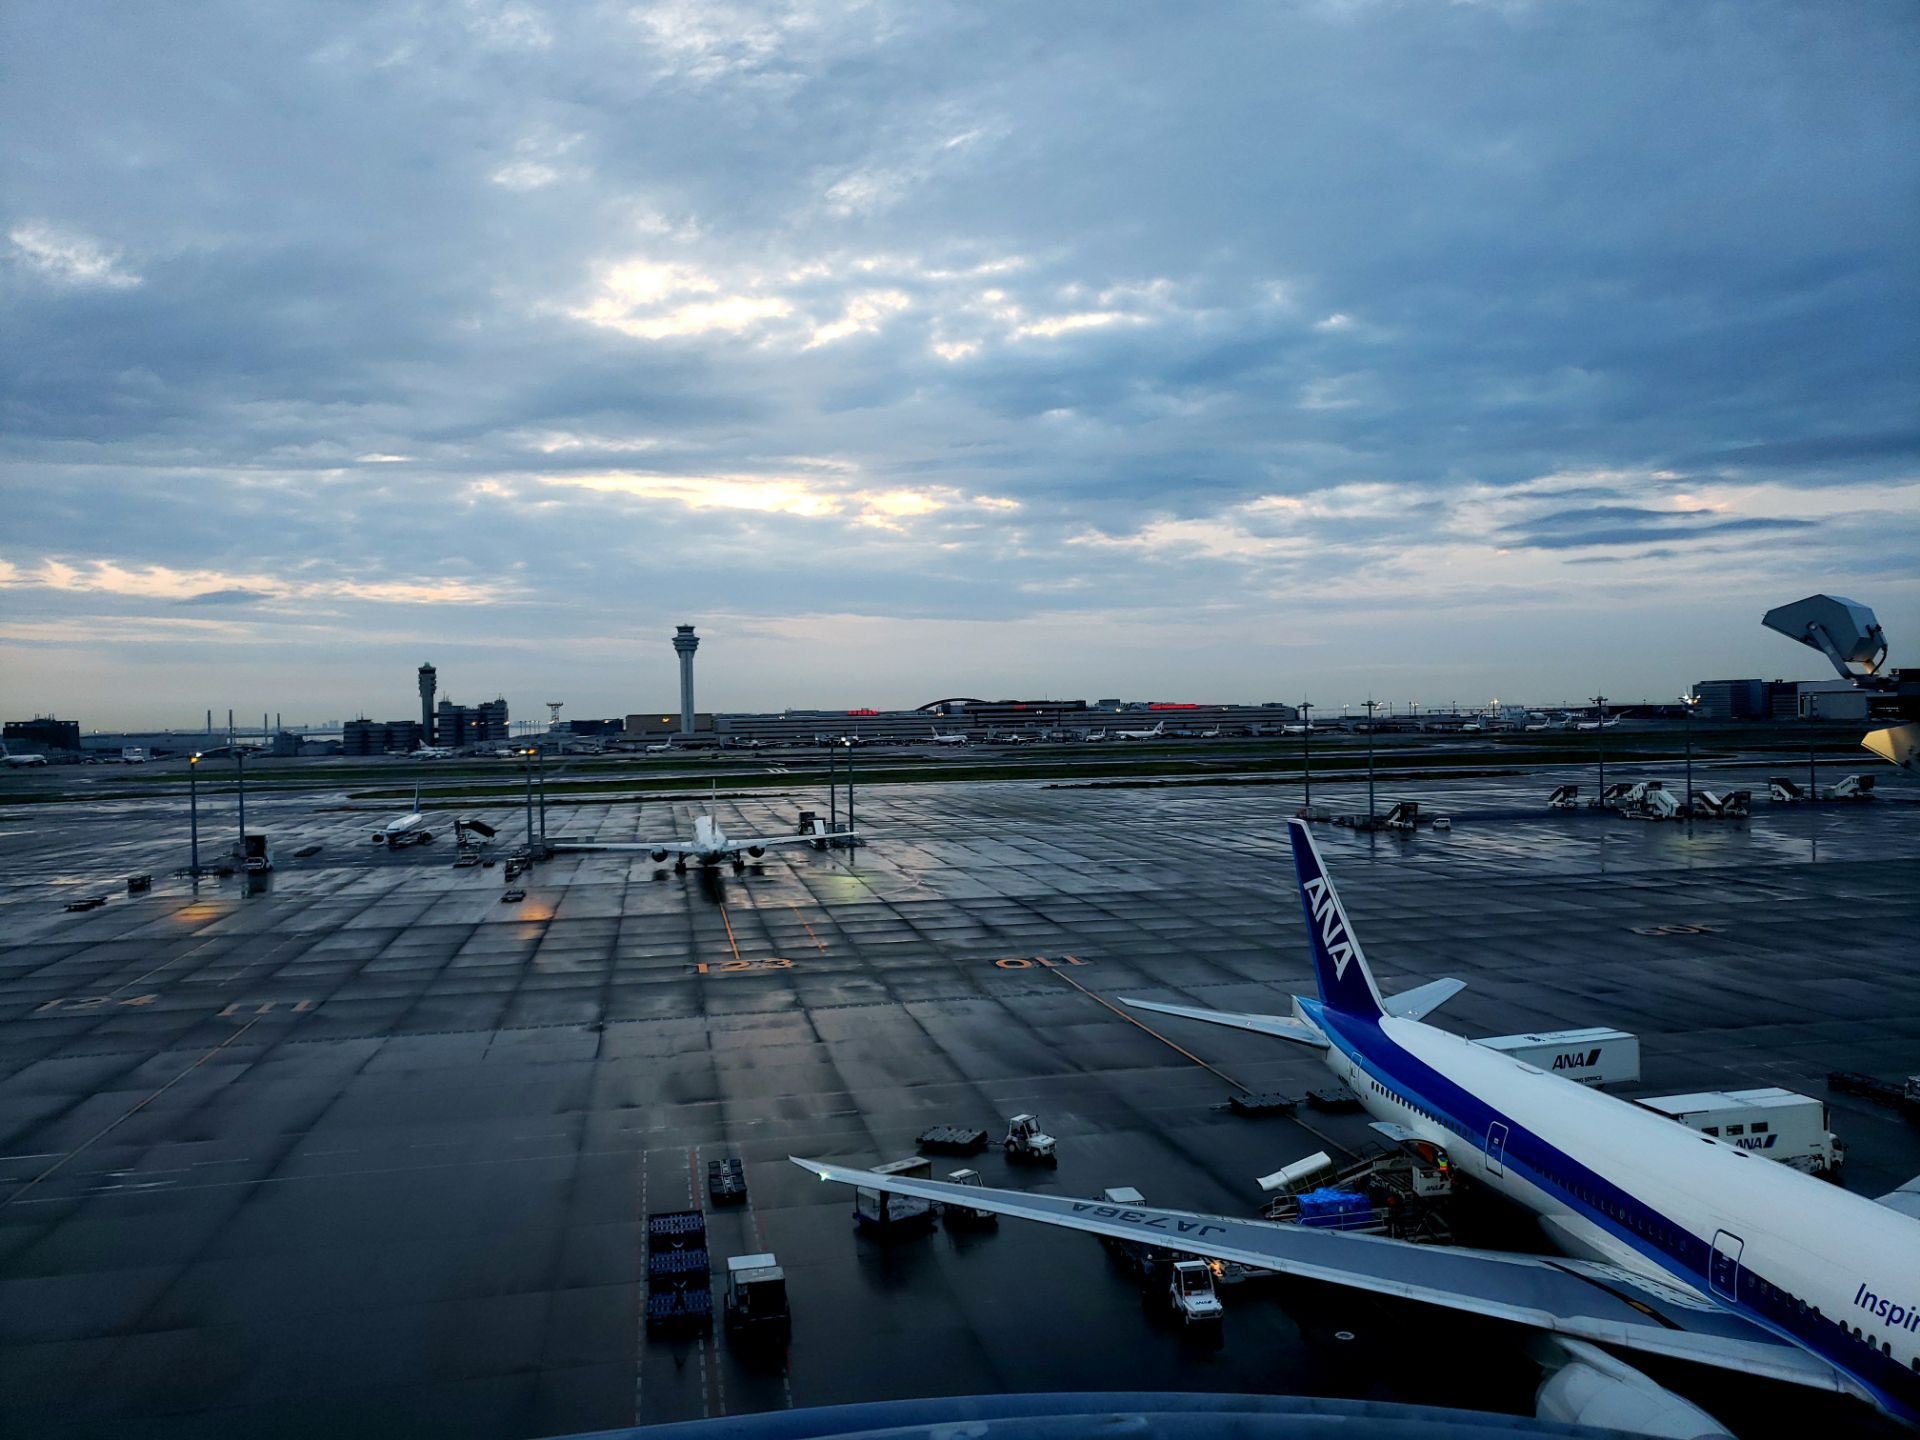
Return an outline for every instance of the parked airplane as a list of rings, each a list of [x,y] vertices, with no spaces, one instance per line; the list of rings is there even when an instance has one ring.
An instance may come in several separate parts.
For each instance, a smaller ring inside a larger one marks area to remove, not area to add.
[[[647,745],[643,747],[645,753],[656,754],[671,752],[674,748],[671,738],[664,741]]]
[[[1613,728],[1619,724],[1619,717],[1615,716],[1604,720],[1583,720],[1576,722],[1575,727],[1578,731],[1595,731],[1607,728]]]
[[[710,804],[708,813],[694,816],[694,839],[690,842],[680,840],[596,845],[595,850],[611,852],[648,853],[657,864],[673,858],[675,871],[684,873],[690,860],[703,868],[729,863],[737,870],[742,869],[748,857],[759,859],[771,848],[818,844],[817,837],[810,835],[738,838],[727,835],[714,815]]]
[[[1085,742],[1090,743],[1105,742],[1110,738],[1106,730],[1102,729],[1089,731],[1082,737]]]
[[[47,758],[42,754],[29,754],[15,755],[11,753],[10,748],[0,742],[0,762],[9,768],[42,767],[48,764]]]
[[[1909,1423],[1920,1423],[1920,1220],[1891,1204],[1904,1192],[1872,1201],[1421,1021],[1463,986],[1457,979],[1435,981],[1383,998],[1304,821],[1288,822],[1319,998],[1295,997],[1293,1016],[1229,1013],[1131,999],[1130,1007],[1264,1034],[1310,1046],[1374,1115],[1445,1149],[1452,1163],[1482,1184],[1530,1209],[1570,1259],[1440,1247],[1226,1217],[902,1179],[796,1157],[792,1162],[827,1179],[1123,1238],[1150,1238],[1180,1251],[1519,1322],[1547,1331],[1588,1397],[1612,1388],[1619,1409],[1657,1396],[1674,1426],[1712,1421],[1590,1341],[1858,1397]],[[1657,1433],[1718,1433],[1667,1427]]]
[[[1123,740],[1136,741],[1160,738],[1165,734],[1165,722],[1163,721],[1150,730],[1119,730],[1114,732],[1115,738]]]
[[[1283,723],[1279,728],[1279,733],[1286,735],[1309,735],[1317,732],[1319,728],[1308,722],[1300,723]]]
[[[1221,727],[1217,724],[1211,729],[1199,732],[1197,738],[1204,739],[1216,739],[1221,738],[1222,732]]]
[[[452,747],[435,747],[423,745],[409,754],[408,758],[424,761],[452,758],[456,752]]]
[[[945,746],[966,746],[969,738],[963,733],[942,734],[934,727],[930,727],[932,743]]]
[[[429,843],[434,837],[426,827],[427,821],[421,810],[419,789],[416,785],[412,810],[389,821],[372,835],[372,843],[385,844],[390,849],[397,849],[408,845]]]

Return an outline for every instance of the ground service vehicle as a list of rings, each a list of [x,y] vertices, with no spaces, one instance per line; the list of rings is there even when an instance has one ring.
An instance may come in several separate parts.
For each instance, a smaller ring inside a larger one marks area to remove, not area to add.
[[[1481,1038],[1472,1043],[1506,1054],[1549,1073],[1592,1086],[1637,1083],[1641,1073],[1640,1051],[1637,1036],[1616,1029],[1598,1027]]]
[[[855,1196],[854,1217],[861,1227],[880,1233],[892,1233],[932,1223],[934,1217],[933,1204],[927,1200],[888,1192],[868,1187],[857,1187]],[[916,1155],[873,1167],[874,1175],[918,1179],[931,1179],[931,1163],[923,1157]]]
[[[727,1264],[727,1288],[724,1300],[724,1325],[728,1335],[738,1341],[785,1341],[791,1333],[791,1319],[783,1271],[771,1252],[729,1257]]]
[[[1844,1164],[1845,1145],[1831,1133],[1828,1109],[1822,1101],[1773,1086],[1732,1092],[1709,1092],[1637,1099],[1633,1103],[1677,1121],[1701,1134],[1815,1175],[1835,1174]]]
[[[1174,1263],[1171,1268],[1168,1291],[1169,1304],[1185,1325],[1218,1323],[1223,1319],[1224,1309],[1215,1291],[1212,1266],[1206,1260],[1184,1259]]]
[[[997,1226],[998,1216],[994,1211],[972,1209],[961,1205],[948,1204],[945,1209],[945,1217],[948,1225]],[[973,1187],[984,1187],[984,1181],[978,1171],[968,1168],[951,1171],[947,1178],[951,1184]]]
[[[1040,1130],[1038,1117],[1032,1114],[1021,1114],[1011,1118],[1003,1146],[1010,1158],[1057,1166],[1056,1139]]]

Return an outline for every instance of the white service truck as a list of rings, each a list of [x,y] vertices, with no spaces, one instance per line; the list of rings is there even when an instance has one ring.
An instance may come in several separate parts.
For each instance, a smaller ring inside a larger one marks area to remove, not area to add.
[[[1479,1046],[1500,1051],[1542,1070],[1594,1087],[1638,1082],[1641,1072],[1640,1051],[1637,1036],[1604,1026],[1589,1028],[1488,1037],[1472,1041]]]
[[[1837,1174],[1844,1162],[1845,1146],[1830,1130],[1829,1108],[1820,1100],[1775,1087],[1637,1098],[1633,1103],[1674,1120],[1699,1133],[1815,1175]]]
[[[893,1233],[917,1226],[930,1226],[934,1218],[933,1205],[925,1199],[881,1191],[867,1187],[856,1187],[854,1215],[860,1227],[881,1233]],[[923,1157],[916,1155],[871,1167],[874,1174],[885,1176],[898,1176],[915,1179],[931,1179],[931,1163]]]

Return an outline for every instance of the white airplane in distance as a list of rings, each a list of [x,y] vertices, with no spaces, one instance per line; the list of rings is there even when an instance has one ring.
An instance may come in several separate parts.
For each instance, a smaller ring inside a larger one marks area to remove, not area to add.
[[[653,754],[666,753],[671,751],[675,748],[670,738],[664,741],[653,744],[649,744],[643,747],[645,753]]]
[[[1204,739],[1216,739],[1221,738],[1222,732],[1221,727],[1217,724],[1212,728],[1205,731],[1199,732],[1197,738]]]
[[[1576,722],[1575,727],[1578,731],[1595,731],[1607,728],[1613,728],[1619,724],[1619,717],[1616,716],[1605,720],[1583,720]]]
[[[1288,822],[1319,998],[1294,997],[1292,1016],[1234,1013],[1123,999],[1132,1008],[1226,1026],[1310,1046],[1374,1116],[1442,1149],[1456,1169],[1529,1210],[1570,1259],[1413,1243],[1246,1219],[909,1180],[793,1157],[793,1163],[829,1179],[1120,1238],[1149,1240],[1178,1251],[1511,1321],[1548,1333],[1568,1367],[1582,1366],[1563,1391],[1611,1392],[1619,1417],[1637,1402],[1646,1434],[1725,1434],[1709,1417],[1609,1353],[1619,1348],[1859,1398],[1909,1424],[1920,1424],[1920,1220],[1910,1186],[1874,1201],[1423,1022],[1422,1018],[1464,986],[1444,978],[1383,998],[1305,822]],[[1650,1397],[1665,1411],[1651,1424]]]
[[[1114,732],[1115,738],[1131,741],[1138,741],[1164,737],[1166,723],[1162,721],[1150,730],[1119,730]]]
[[[391,820],[373,832],[371,839],[373,844],[384,844],[390,849],[398,849],[409,845],[429,843],[433,838],[421,809],[419,789],[416,785],[412,810]]]
[[[44,754],[30,754],[14,755],[9,748],[0,742],[0,763],[9,768],[45,767],[48,763]]]
[[[690,860],[705,869],[729,862],[736,871],[744,868],[747,858],[760,859],[768,849],[818,843],[818,837],[807,835],[737,838],[727,835],[712,812],[710,803],[709,813],[694,816],[694,839],[690,842],[679,840],[595,845],[597,851],[621,853],[647,853],[657,865],[673,858],[675,871],[684,873]]]
[[[1085,743],[1096,743],[1105,742],[1110,738],[1106,730],[1102,729],[1087,732],[1083,737]]]
[[[423,761],[453,758],[455,751],[450,747],[436,747],[423,745],[409,754],[408,758]]]
[[[1307,722],[1299,723],[1283,723],[1279,728],[1279,733],[1286,735],[1309,735],[1317,732],[1319,728]]]
[[[931,743],[946,746],[958,746],[965,747],[968,743],[968,736],[963,733],[956,733],[943,734],[935,727],[930,727],[931,737]]]

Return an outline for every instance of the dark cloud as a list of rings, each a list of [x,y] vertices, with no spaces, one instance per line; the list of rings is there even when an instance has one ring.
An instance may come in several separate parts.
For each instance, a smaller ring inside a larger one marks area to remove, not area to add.
[[[1653,541],[1689,541],[1717,535],[1813,529],[1818,522],[1797,519],[1754,517],[1714,522],[1702,525],[1677,526],[1646,521],[1636,524],[1607,524],[1559,529],[1531,530],[1521,527],[1509,542],[1514,545],[1549,550],[1644,544]]]
[[[793,613],[1042,626],[1152,603],[1223,636],[1268,636],[1299,586],[1335,583],[1412,619],[1332,649],[1389,663],[1432,610],[1512,594],[1500,655],[1539,654],[1540,597],[1611,608],[1635,577],[1745,618],[1784,561],[1914,598],[1875,557],[1913,552],[1920,186],[1912,12],[1901,2],[1848,6],[1843,16],[1754,6],[1332,4],[1106,11],[1034,6],[560,5],[484,0],[449,9],[205,7],[189,30],[154,10],[95,15],[32,0],[8,8],[9,76],[0,115],[0,457],[10,480],[0,579],[46,634],[126,616],[206,625],[208,665],[248,638],[339,648],[342,683],[370,684],[384,641],[539,647],[588,600],[619,606],[630,630],[706,609],[775,626]],[[1179,676],[1173,653],[1207,654],[1213,690],[1234,691],[1243,648],[1154,632],[1131,664]],[[1079,644],[1031,639],[1037,673],[1112,693],[1126,678],[1074,679]],[[893,635],[865,651],[875,684],[927,649]],[[831,646],[794,665],[846,684]],[[596,675],[626,666],[606,648],[587,656]],[[64,671],[33,670],[55,704]]]
[[[218,606],[254,604],[274,598],[270,592],[239,587],[232,587],[224,589],[205,591],[181,598],[175,603],[186,606]]]

